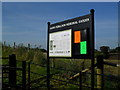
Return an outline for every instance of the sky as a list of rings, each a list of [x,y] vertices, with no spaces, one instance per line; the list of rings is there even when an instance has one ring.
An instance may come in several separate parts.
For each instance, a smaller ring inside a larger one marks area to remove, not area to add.
[[[2,3],[0,1],[0,41],[2,41],[2,9],[1,6],[2,8]]]
[[[118,3],[116,2],[74,2],[76,3],[70,2],[45,2],[16,2],[18,3],[12,2],[3,2],[2,5],[2,41],[5,41],[10,44],[13,44],[13,42],[16,42],[17,44],[22,43],[27,44],[29,43],[33,45],[41,45],[43,49],[44,47],[46,50],[47,44],[47,22],[55,23],[80,16],[82,16],[90,13],[90,9],[95,9],[95,46],[98,50],[99,48],[99,47],[104,45],[109,46],[111,47],[109,48],[113,48],[117,47],[118,43]]]
[[[3,2],[69,2],[67,1],[72,2],[73,2],[73,0],[0,0]],[[120,0],[74,0],[74,2],[118,2]]]

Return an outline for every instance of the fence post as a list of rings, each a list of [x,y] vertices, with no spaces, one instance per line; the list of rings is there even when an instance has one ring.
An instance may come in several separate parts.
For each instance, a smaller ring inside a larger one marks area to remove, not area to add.
[[[22,64],[22,86],[23,90],[26,90],[26,61],[23,61]]]
[[[30,44],[28,44],[28,53],[30,50]]]
[[[103,90],[104,81],[103,78],[103,56],[101,55],[99,56],[97,56],[97,88]]]
[[[13,55],[9,55],[9,68],[10,66],[9,71],[9,85],[11,86],[12,84],[13,87],[16,86],[16,58],[15,54],[11,54]],[[11,69],[12,66],[13,69]]]
[[[6,45],[6,41],[5,40],[3,45],[5,46]]]
[[[16,46],[16,43],[14,41],[14,45],[13,47],[15,50]]]
[[[28,90],[30,90],[30,61],[28,64]]]

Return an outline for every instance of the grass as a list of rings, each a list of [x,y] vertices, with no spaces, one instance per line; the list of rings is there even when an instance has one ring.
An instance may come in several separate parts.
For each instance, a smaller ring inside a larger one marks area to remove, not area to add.
[[[89,59],[60,59],[56,58],[58,59],[50,59],[50,67],[53,67],[51,68],[50,69],[50,74],[56,74],[52,76],[53,78],[60,79],[64,81],[70,81],[79,84],[79,79],[77,76],[75,79],[71,80],[69,80],[70,77],[74,75],[78,72],[85,69],[91,67],[91,60]],[[28,50],[24,47],[20,47],[15,50],[11,47],[4,46],[3,49],[3,55],[4,57],[8,57],[8,55],[13,53],[17,55],[17,60],[21,60],[19,61],[17,61],[17,67],[21,67],[22,65],[21,61],[25,60],[25,61],[29,62],[33,62],[37,64],[39,64],[45,66],[47,62],[46,55],[42,54],[44,53],[39,50],[41,49],[31,49],[28,53]],[[47,68],[45,67],[40,66],[32,64],[31,64],[30,68],[32,69],[29,71],[34,72],[38,74],[35,74],[31,73],[31,81],[36,81],[33,83],[31,83],[31,87],[34,87],[32,88],[39,86],[43,88],[44,87],[45,89],[46,85],[46,77],[40,75],[47,75]],[[79,86],[74,85],[63,82],[56,80],[51,79],[51,86],[54,88],[61,88],[65,89],[66,88],[70,88],[74,90],[75,88],[79,88]],[[119,73],[120,68],[119,67],[115,67],[107,65],[104,65],[104,74],[118,76],[120,77],[120,73]],[[106,79],[105,77],[105,87],[109,88],[116,87],[119,85],[119,82],[115,80],[111,80],[108,76]],[[85,84],[89,86],[90,86],[91,80],[90,81],[91,77],[90,74],[83,74],[82,81]],[[119,63],[120,65],[120,61],[118,60],[103,60],[105,61],[113,63]],[[20,80],[16,83],[22,83],[21,78],[22,77],[17,77],[17,80]],[[7,64],[8,62],[8,60],[2,60],[2,64]],[[18,75],[22,76],[21,71],[17,71],[17,75]],[[26,70],[26,76],[28,80],[28,74]],[[89,90],[85,88],[84,88],[84,90]],[[59,69],[55,69],[55,68],[59,68]],[[59,70],[61,69],[65,69],[63,70]],[[96,64],[96,59],[95,62]],[[76,70],[77,72],[75,72]],[[6,81],[8,81],[7,79]],[[37,80],[38,79],[40,80]]]
[[[108,65],[104,65],[104,73],[110,75],[114,75],[120,77],[120,72],[119,74],[120,70],[120,67],[116,67]],[[120,60],[104,60],[104,61],[117,64],[120,64]]]
[[[51,70],[51,74],[56,73],[56,75],[53,75],[53,78],[59,79],[65,81],[69,81],[68,78],[73,75],[77,73],[73,72],[61,70],[55,69],[56,68],[60,68],[68,70],[78,71],[82,70],[82,66],[83,68],[87,68],[90,67],[90,60],[74,60],[74,63],[73,60],[68,60],[64,59],[66,60],[62,59],[62,60],[59,59],[54,61],[55,67],[54,69],[54,67],[49,70]],[[46,67],[36,66],[38,65],[31,64],[31,71],[37,73],[37,74],[33,74],[31,72],[31,81],[33,81],[40,78],[43,78],[43,76],[37,75],[39,74],[44,75],[46,75],[47,71]],[[56,80],[52,80],[51,78],[51,85],[55,87],[53,88],[71,88],[71,90],[74,88],[79,88],[79,86],[74,85],[63,82],[58,81]],[[117,76],[118,74],[117,69],[119,68],[115,67],[114,67],[106,65],[105,64],[104,69],[105,74],[110,75],[112,75]],[[107,77],[106,79],[105,77],[105,86],[106,88],[110,88],[117,87],[118,85],[117,81],[115,80],[111,80],[111,79]],[[36,83],[36,82],[31,84],[32,87],[36,87],[41,85],[41,87],[45,87],[46,86],[46,82],[43,80],[47,79],[46,78],[42,79]],[[83,83],[90,85],[90,75],[87,75],[87,74],[82,77],[85,78],[81,80],[83,80]],[[77,78],[71,81],[72,82],[80,84],[79,83],[79,79]],[[109,62],[115,63],[118,61],[116,60],[106,60]],[[20,81],[16,83],[20,84],[22,82],[20,77],[16,78]],[[19,61],[17,64],[18,67],[21,67],[22,63]],[[7,60],[4,60],[3,63],[6,64],[8,63]],[[16,73],[18,74],[19,76],[21,72],[20,71]],[[52,64],[51,65],[52,67]]]

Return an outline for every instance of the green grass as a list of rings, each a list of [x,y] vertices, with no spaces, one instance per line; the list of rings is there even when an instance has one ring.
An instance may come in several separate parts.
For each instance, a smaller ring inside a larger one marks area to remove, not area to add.
[[[53,67],[50,70],[50,74],[56,74],[52,76],[53,78],[60,79],[64,81],[70,81],[79,84],[79,79],[78,77],[73,80],[69,80],[70,77],[76,74],[77,73],[73,71],[80,71],[85,69],[91,66],[91,60],[89,59],[50,59],[50,67]],[[41,49],[31,49],[28,53],[28,50],[24,47],[20,47],[15,49],[15,50],[11,47],[7,46],[3,46],[3,57],[8,57],[10,53],[11,54],[16,54],[17,60],[21,60],[19,61],[17,61],[17,67],[22,67],[22,62],[20,61],[25,61],[34,63],[39,64],[45,66],[47,62],[46,55],[42,54],[44,53],[39,50]],[[45,67],[40,66],[32,64],[31,63],[30,69],[31,67],[30,71],[33,72],[38,73],[36,74],[31,73],[30,77],[31,81],[33,81],[37,79],[39,79],[41,80],[37,80],[35,83],[31,83],[31,87],[35,87],[39,86],[42,87],[46,87],[46,77],[39,75],[47,75],[47,68]],[[74,90],[75,88],[79,88],[79,86],[74,85],[59,81],[51,79],[51,86],[53,86],[53,88],[70,88]],[[113,67],[108,65],[104,65],[104,74],[118,76],[120,76],[120,74],[118,70],[120,70],[120,68],[116,67]],[[119,84],[120,83],[115,80],[111,80],[110,78],[106,78],[105,81],[105,87],[109,88],[116,87],[119,85]],[[84,74],[82,78],[82,82],[87,85],[90,86],[91,80],[91,75],[87,74]],[[120,61],[116,60],[103,60],[105,61],[113,63],[119,63],[120,65]],[[20,84],[21,82],[22,84],[21,77],[17,77],[17,80],[20,80],[16,83]],[[2,64],[8,64],[8,60],[2,60]],[[18,75],[22,76],[21,71],[17,71],[17,75]],[[28,72],[26,71],[26,76],[28,80]],[[56,68],[65,69],[65,70],[54,69]],[[89,90],[85,88],[84,88],[84,90]],[[4,81],[8,81],[7,79]],[[95,62],[96,64],[96,59]],[[26,69],[27,71],[27,66]]]
[[[75,70],[77,69],[73,69],[77,67],[73,67],[75,63],[76,64],[77,63],[79,65],[78,68],[79,66],[78,70],[81,70],[82,69],[81,66],[82,65],[84,60],[78,60],[74,60],[73,64],[71,59],[71,63],[69,60],[58,60],[54,62],[56,63],[60,62],[60,65],[58,66],[57,67],[55,63],[56,68],[63,68],[67,70],[67,69],[71,70]],[[54,73],[56,73],[56,75],[53,75],[53,78],[59,79],[65,81],[69,81],[69,79],[68,78],[73,75],[77,73],[73,72],[61,70],[58,70],[53,68],[49,69],[51,70],[51,74]],[[79,88],[79,86],[74,85],[63,82],[58,81],[56,80],[52,80],[51,78],[51,85],[53,85],[55,89],[56,88],[71,88],[71,90],[75,88]],[[37,66],[33,64],[31,64],[31,71],[42,75],[46,75],[47,70],[46,67]],[[118,83],[114,80],[110,80],[110,78],[106,78],[108,79],[105,79],[105,87],[108,88],[117,87],[118,85]],[[106,70],[105,73],[110,75],[114,75],[118,73],[114,73],[117,72],[115,68],[117,67],[113,67],[105,65],[104,70]],[[36,87],[41,85],[41,87],[45,87],[46,86],[46,82],[43,81],[47,78],[43,79],[39,81],[36,83],[32,83],[31,85],[32,87]],[[87,79],[82,79],[83,81],[83,83],[88,84],[90,87],[90,77],[91,79],[90,75],[85,75],[82,77]],[[31,72],[31,81],[33,81],[37,79],[44,77],[36,74],[32,74]],[[89,66],[91,65],[88,65],[90,61],[91,60],[86,61],[88,60],[85,60],[84,65],[85,67],[83,68],[87,68]],[[78,78],[71,81],[72,82],[79,84],[79,80]],[[16,78],[20,81],[16,83],[20,84],[22,82],[20,77]],[[22,63],[19,61],[17,64],[18,67],[21,67]],[[16,73],[18,74],[19,76],[21,72],[20,71]],[[4,61],[4,65],[6,63],[7,65],[7,62]],[[74,62],[76,61],[76,63]],[[112,62],[114,62],[113,60]]]

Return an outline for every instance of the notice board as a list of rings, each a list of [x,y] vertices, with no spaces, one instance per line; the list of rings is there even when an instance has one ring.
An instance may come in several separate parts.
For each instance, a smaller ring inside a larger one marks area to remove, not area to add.
[[[92,40],[91,36],[92,31],[91,27],[92,23],[91,14],[87,14],[87,15],[82,16],[71,19],[66,20],[61,22],[53,23],[55,24],[50,24],[48,33],[49,35],[49,57],[55,58],[53,57],[72,58],[77,58],[82,59],[86,58],[87,59],[91,58],[92,43],[91,45]]]
[[[58,32],[50,33],[50,37],[49,44],[50,42],[49,46],[50,50],[49,48],[49,55],[51,56],[53,56],[58,57],[56,56],[65,57],[71,57],[71,47],[72,49],[71,45],[72,41],[72,36],[71,38],[72,34],[71,36],[72,32],[71,34],[71,29],[67,29],[69,30],[65,30]]]

